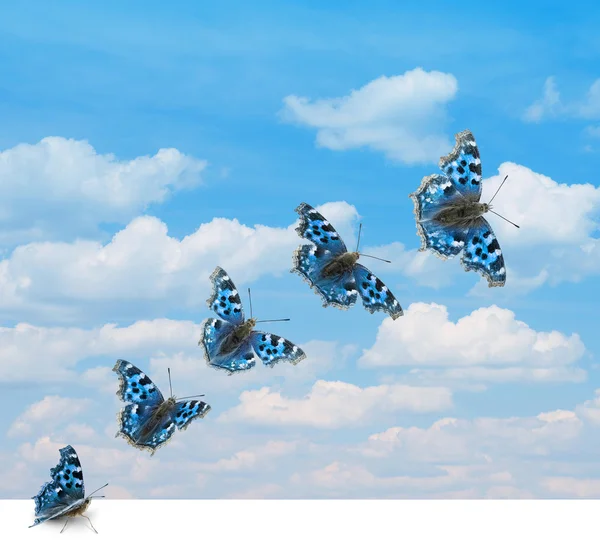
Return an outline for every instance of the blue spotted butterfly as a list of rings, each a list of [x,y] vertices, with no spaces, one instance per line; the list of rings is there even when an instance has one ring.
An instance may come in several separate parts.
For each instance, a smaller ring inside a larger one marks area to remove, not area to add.
[[[277,363],[287,361],[295,365],[306,357],[304,351],[288,340],[277,335],[253,330],[258,321],[252,317],[246,321],[240,297],[233,282],[222,268],[217,267],[210,278],[213,284],[213,293],[207,301],[208,306],[222,319],[209,318],[202,324],[203,332],[199,344],[203,347],[207,363],[212,366],[226,370],[228,375],[251,369],[256,363],[254,351],[264,364],[271,367]]]
[[[296,230],[299,236],[311,241],[314,245],[306,244],[299,246],[294,254],[292,272],[299,274],[324,299],[323,307],[333,306],[343,310],[355,304],[359,293],[365,308],[371,313],[383,311],[389,314],[394,320],[403,315],[403,310],[391,291],[371,272],[365,267],[358,263],[359,252],[348,252],[343,241],[330,223],[315,209],[303,202],[295,209],[300,216],[300,222]]]
[[[479,202],[482,190],[481,178],[482,174],[479,151],[473,136],[468,129],[456,135],[456,144],[452,153],[440,159],[439,165],[445,175],[432,175],[424,177],[418,190],[408,196],[413,199],[418,233],[422,240],[421,252],[428,248],[443,259],[451,258],[463,251],[461,262],[466,271],[473,270],[480,273],[487,279],[489,287],[504,286],[506,279],[506,272],[503,255],[495,235],[486,219],[482,215],[491,210],[491,205]]]
[[[84,513],[90,505],[93,494],[107,485],[103,486],[86,497],[85,493],[83,475],[78,455],[72,446],[68,445],[60,450],[60,459],[58,465],[50,470],[51,481],[44,484],[37,495],[33,497],[35,504],[35,521],[30,527],[40,524],[45,521],[63,517],[67,519],[60,533],[64,530],[70,518],[80,515],[87,518],[93,530],[97,533],[90,520]]]
[[[204,418],[211,408],[208,404],[198,400],[187,400],[183,402],[173,396],[172,391],[169,398],[165,400],[160,391],[146,374],[129,362],[122,360],[118,360],[113,369],[119,376],[119,387],[117,394],[122,401],[129,403],[118,414],[119,430],[115,436],[122,436],[133,446],[142,450],[149,450],[152,456],[155,451],[166,443],[171,438],[176,428],[184,431],[195,418]]]

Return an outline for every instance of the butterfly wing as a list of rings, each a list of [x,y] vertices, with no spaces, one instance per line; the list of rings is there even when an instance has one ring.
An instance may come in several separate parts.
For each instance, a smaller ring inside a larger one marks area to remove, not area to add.
[[[216,267],[210,278],[213,285],[213,292],[211,296],[207,301],[208,306],[220,317],[226,321],[236,325],[238,325],[244,322],[244,314],[240,297],[235,285],[225,271],[221,267]]]
[[[503,256],[498,242],[487,220],[483,217],[479,217],[471,227],[467,235],[465,247],[461,260],[463,267],[468,271],[473,270],[482,274],[488,281],[488,286],[491,287],[504,285],[506,281],[506,273]]]
[[[237,372],[246,371],[253,367],[256,363],[254,354],[248,341],[241,343],[233,352],[221,353],[220,349],[223,343],[234,330],[234,325],[218,319],[210,318],[205,321],[203,325],[203,334],[199,343],[203,346],[207,363],[211,366],[227,370],[230,375]]]
[[[117,394],[122,402],[130,402],[142,404],[155,405],[162,403],[164,399],[158,387],[138,368],[132,364],[124,360],[118,360],[113,368],[119,377],[119,387]]]
[[[265,365],[271,366],[283,361],[287,361],[295,365],[304,359],[306,356],[303,350],[290,341],[282,337],[273,334],[257,331],[253,331],[250,336],[250,342],[256,353]]]
[[[192,421],[197,418],[204,418],[211,408],[209,405],[202,401],[194,400],[190,400],[183,402],[178,402],[175,406],[172,412],[172,419],[179,430],[185,430]]]
[[[83,503],[85,496],[83,475],[78,455],[71,445],[60,449],[60,459],[58,464],[50,470],[51,481],[44,484],[37,495],[33,497],[35,504],[35,520],[33,526],[37,525],[47,520],[61,516]]]
[[[306,203],[302,203],[295,210],[300,216],[300,221],[299,225],[296,229],[297,233],[302,237],[325,249],[333,256],[339,255],[347,251],[346,246],[332,225],[315,209]]]
[[[146,425],[152,418],[156,410],[165,399],[158,388],[139,368],[124,360],[118,360],[113,369],[118,375],[120,382],[117,394],[122,401],[130,403],[121,410],[118,417],[119,429],[116,436],[122,436],[133,446],[137,448],[152,448],[146,443],[147,439],[143,438],[142,433]],[[168,424],[160,424],[165,426],[166,430],[162,432],[162,441],[158,438],[153,440],[155,444],[166,441],[173,431],[175,427],[170,428]]]
[[[454,149],[450,154],[440,159],[439,166],[450,180],[458,192],[463,195],[473,198],[475,202],[478,202],[481,196],[481,181],[482,171],[479,151],[473,135],[469,130],[466,130],[455,135],[456,143]]]
[[[450,179],[445,176],[437,175],[424,177],[418,190],[408,196],[413,199],[417,230],[422,242],[420,251],[430,248],[440,257],[444,259],[455,256],[463,249],[469,229],[465,227],[443,225],[434,219],[438,212],[443,208],[461,201],[462,196],[455,187]]]
[[[403,311],[399,303],[383,282],[367,269],[363,266],[357,263],[354,267],[353,273],[358,291],[362,299],[365,308],[371,313],[378,311],[383,311],[389,314],[394,320],[403,315]]]

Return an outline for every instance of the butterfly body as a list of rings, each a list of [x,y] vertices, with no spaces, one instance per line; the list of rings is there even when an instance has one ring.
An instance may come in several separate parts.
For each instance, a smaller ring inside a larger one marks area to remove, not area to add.
[[[441,208],[431,219],[443,225],[451,227],[472,227],[476,222],[479,217],[489,211],[490,207],[485,203],[481,203],[471,198],[465,196],[459,197]]]
[[[250,336],[256,324],[256,320],[252,318],[234,327],[223,339],[219,346],[219,350],[218,354],[221,356],[226,357],[235,353],[244,343]]]
[[[206,362],[213,367],[224,369],[229,375],[251,369],[256,363],[255,353],[265,365],[272,366],[279,362],[286,361],[295,365],[306,357],[304,352],[297,346],[283,337],[254,330],[257,322],[255,318],[245,319],[240,297],[236,287],[223,269],[217,267],[209,279],[213,282],[213,294],[207,301],[208,306],[222,319],[210,318],[203,323],[203,332],[199,344],[204,348]]]
[[[91,499],[87,498],[86,499],[73,505],[71,510],[64,513],[64,517],[70,517],[81,516],[87,510],[91,503]]]
[[[30,528],[46,521],[63,517],[69,518],[81,515],[87,510],[91,503],[91,496],[86,497],[81,466],[77,453],[72,446],[68,445],[60,450],[60,462],[50,470],[51,480],[43,485],[37,495],[33,497],[35,504],[35,521]]]
[[[331,306],[346,310],[357,302],[359,294],[365,308],[368,312],[384,311],[394,319],[404,314],[400,304],[381,280],[358,262],[359,252],[348,252],[344,243],[332,225],[315,209],[306,203],[302,203],[295,209],[300,216],[300,222],[296,230],[300,236],[311,241],[313,245],[304,244],[298,247],[293,256],[293,267],[291,271],[300,275],[322,298],[324,307]]]
[[[503,255],[493,230],[483,215],[491,210],[489,203],[481,203],[481,164],[479,151],[472,134],[468,129],[456,135],[456,146],[449,155],[440,159],[439,165],[445,175],[436,174],[424,177],[418,190],[410,195],[414,202],[417,231],[422,241],[420,252],[429,249],[442,259],[451,258],[462,252],[461,262],[466,271],[477,271],[486,278],[490,287],[504,285],[506,280],[506,272]]]
[[[143,445],[149,441],[156,432],[156,430],[167,416],[171,413],[176,404],[176,400],[175,397],[169,397],[157,407],[140,429],[133,433],[132,437],[135,443]]]
[[[179,401],[173,396],[165,399],[154,383],[138,368],[125,360],[118,360],[113,369],[119,376],[119,387],[117,394],[122,401],[129,403],[118,414],[119,430],[116,435],[124,437],[130,445],[142,450],[148,450],[152,455],[159,448],[169,441],[176,429],[185,430],[192,421],[197,418],[204,418],[211,408],[208,404],[198,400]]]
[[[342,276],[352,271],[359,258],[359,254],[356,252],[346,252],[336,257],[324,266],[320,274],[323,278],[338,277]]]

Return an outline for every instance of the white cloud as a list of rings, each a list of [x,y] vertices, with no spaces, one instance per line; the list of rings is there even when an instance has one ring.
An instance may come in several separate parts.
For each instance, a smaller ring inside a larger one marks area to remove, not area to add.
[[[44,397],[43,399],[29,406],[13,423],[6,434],[10,437],[23,436],[27,436],[31,434],[33,428],[51,428],[57,425],[73,418],[89,408],[91,401],[87,399],[68,398],[54,395]]]
[[[285,98],[281,117],[285,121],[317,128],[317,145],[334,150],[343,150],[365,147],[384,152],[388,158],[410,164],[434,161],[450,147],[446,136],[441,132],[446,118],[446,104],[455,97],[458,87],[456,79],[453,75],[435,71],[429,72],[417,68],[400,75],[379,77],[344,97],[321,99],[311,102],[308,98],[291,95]]]
[[[289,398],[267,387],[252,391],[245,391],[240,396],[240,404],[223,413],[219,421],[248,422],[283,425],[302,425],[320,428],[335,428],[362,424],[376,416],[397,412],[431,412],[443,410],[452,406],[452,394],[446,387],[416,387],[405,385],[381,385],[362,388],[358,386],[340,381],[330,381],[318,380],[304,399]]]
[[[579,105],[579,113],[581,117],[591,119],[600,119],[600,79],[596,79],[587,92],[585,100]]]
[[[277,458],[283,456],[288,455],[294,452],[298,446],[298,442],[276,441],[270,441],[261,446],[239,451],[230,457],[221,459],[214,463],[203,464],[200,469],[213,472],[226,472],[253,469],[259,466],[263,467],[272,465],[272,461]]]
[[[277,376],[284,376],[287,386],[299,385],[308,382],[314,382],[316,375],[320,376],[345,367],[348,361],[356,352],[356,345],[345,345],[336,342],[312,340],[302,344],[302,348],[309,357],[291,368],[284,366],[276,366],[272,368],[258,364],[250,373],[239,374],[234,381],[220,370],[207,367],[205,361],[203,353],[195,347],[191,350],[151,357],[148,369],[151,374],[163,373],[170,366],[174,378],[196,378],[200,370],[206,370],[203,379],[203,385],[210,385],[211,390],[238,394],[242,388],[252,385],[263,385]],[[105,370],[94,372],[98,377],[105,377]]]
[[[198,350],[197,343],[200,336],[200,325],[187,321],[178,321],[166,319],[157,319],[150,321],[139,321],[127,327],[119,327],[113,324],[91,329],[52,327],[40,327],[27,324],[19,324],[12,328],[0,328],[0,357],[5,363],[0,372],[0,382],[63,381],[76,378],[75,368],[81,360],[101,356],[110,358],[110,366],[120,357],[126,359],[145,358],[149,355],[185,349]],[[96,368],[87,371],[83,376],[84,380],[102,383],[102,371],[107,370],[108,366],[100,366],[100,371]]]
[[[112,154],[98,154],[88,142],[58,137],[46,137],[36,144],[21,144],[0,152],[0,192],[3,202],[0,219],[3,231],[0,235],[0,243],[38,239],[43,240],[81,233],[87,234],[95,232],[98,224],[103,222],[120,223],[125,222],[142,211],[151,203],[164,201],[171,191],[198,185],[207,162],[183,154],[174,148],[160,149],[154,156],[141,156],[131,160],[120,161]]]
[[[520,230],[493,215],[489,217],[503,247],[510,247],[513,252],[521,249],[531,257],[531,247],[545,245],[560,247],[582,247],[577,255],[581,256],[590,241],[590,236],[599,228],[597,219],[600,214],[600,187],[596,187],[591,184],[560,184],[548,177],[525,167],[511,162],[506,162],[500,165],[497,175],[484,180],[482,198],[483,202],[491,197],[506,175],[508,180],[494,202],[494,210],[521,225]],[[523,238],[525,234],[527,241],[524,246]]]
[[[570,378],[581,379],[583,371],[573,365],[583,356],[585,349],[578,335],[574,334],[568,337],[557,331],[537,332],[521,321],[516,320],[512,311],[494,306],[478,309],[454,322],[450,320],[446,307],[436,304],[414,303],[408,307],[402,320],[393,321],[387,317],[380,325],[374,346],[364,351],[358,363],[367,367],[388,367],[411,366],[445,368],[440,374],[446,377],[483,380],[508,380],[523,379],[544,381]]]
[[[374,473],[362,464],[352,464],[335,460],[324,467],[313,471],[296,473],[291,478],[293,483],[317,489],[321,496],[326,494],[333,497],[354,496],[367,493],[367,497],[391,498],[416,496],[420,497],[433,495],[437,498],[469,498],[477,496],[477,488],[485,488],[491,484],[511,484],[513,479],[509,472],[498,472],[487,466],[437,466],[433,475],[391,475],[381,476]],[[452,491],[458,487],[466,488],[458,492]]]
[[[591,85],[587,91],[584,99],[567,103],[561,102],[560,95],[554,77],[548,77],[544,84],[542,98],[536,101],[527,108],[523,116],[525,121],[538,123],[544,119],[555,118],[561,116],[588,119],[596,119],[600,118],[600,79],[595,80]]]
[[[113,302],[111,309],[118,311],[142,305],[147,309],[151,306],[155,311],[173,310],[174,305],[204,307],[211,288],[208,278],[216,265],[222,266],[233,276],[238,287],[265,274],[280,274],[292,268],[292,252],[302,242],[295,231],[295,223],[286,228],[276,228],[260,225],[249,227],[234,220],[218,218],[203,224],[193,233],[180,240],[169,236],[166,225],[157,218],[145,216],[134,219],[127,227],[116,234],[106,245],[93,241],[77,241],[73,243],[34,243],[18,247],[9,258],[0,262],[0,307],[22,315],[24,311],[52,316],[53,321],[80,318],[94,312],[107,311],[107,302]],[[344,202],[334,202],[321,207],[338,229],[348,231],[356,220],[356,208]]]
[[[600,138],[600,126],[589,126],[586,128],[586,132],[592,137],[596,138]]]
[[[433,423],[429,428],[409,427],[392,427],[383,432],[370,435],[368,442],[359,450],[363,455],[376,458],[389,457],[394,454],[402,454],[403,458],[421,462],[457,462],[489,461],[494,458],[502,459],[516,454],[535,455],[548,455],[560,450],[569,450],[581,434],[583,423],[573,411],[557,410],[532,417],[491,418],[476,418],[472,420],[452,418],[444,418]]]
[[[582,478],[554,476],[555,477],[547,477],[542,479],[541,484],[551,493],[558,495],[566,496],[570,498],[596,498],[600,497],[600,479],[596,478],[592,479],[588,478]]]
[[[548,77],[544,84],[543,91],[543,95],[541,99],[537,100],[527,108],[524,114],[524,120],[530,122],[539,122],[546,117],[554,116],[560,113],[564,110],[561,103],[559,94],[554,77]]]
[[[139,321],[125,327],[109,324],[91,329],[35,326],[27,324],[19,324],[12,328],[0,328],[0,359],[5,363],[0,370],[0,383],[54,382],[63,384],[67,381],[93,387],[97,392],[114,394],[118,381],[112,367],[117,359],[127,359],[148,373],[161,389],[165,388],[166,370],[170,366],[173,376],[173,388],[179,396],[195,394],[184,390],[192,387],[198,389],[198,378],[202,377],[201,388],[213,393],[239,393],[242,388],[251,385],[264,385],[278,377],[285,376],[288,387],[313,382],[316,376],[343,369],[356,352],[356,346],[329,341],[312,340],[301,344],[309,357],[292,369],[281,366],[270,368],[259,363],[252,371],[239,375],[235,381],[220,370],[207,366],[202,349],[197,345],[201,335],[201,325],[190,321],[163,319]],[[99,365],[85,367],[85,362],[90,359],[98,360]],[[285,334],[282,330],[275,331]]]
[[[591,400],[586,401],[576,407],[576,413],[580,416],[586,421],[594,425],[599,426],[600,424],[600,389],[595,390],[595,398]]]

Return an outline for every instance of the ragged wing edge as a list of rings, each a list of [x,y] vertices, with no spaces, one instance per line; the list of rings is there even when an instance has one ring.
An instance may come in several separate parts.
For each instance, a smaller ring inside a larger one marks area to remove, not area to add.
[[[463,131],[455,134],[455,145],[452,151],[447,155],[440,157],[439,166],[442,170],[452,159],[457,157],[459,153],[461,145],[463,141],[471,141],[476,144],[475,138],[470,130],[467,129]]]
[[[208,307],[212,310],[212,304],[217,296],[217,286],[215,280],[218,274],[222,272],[228,276],[225,270],[219,266],[217,266],[214,271],[210,274],[209,280],[212,286],[212,293],[209,297],[206,302]]]
[[[506,278],[502,281],[495,281],[488,275],[479,270],[472,268],[468,268],[465,263],[464,259],[461,256],[461,264],[463,268],[467,273],[472,271],[480,275],[488,281],[488,287],[500,287],[504,286],[506,282]]]
[[[415,218],[417,229],[417,233],[421,240],[421,245],[418,251],[426,251],[428,250],[440,259],[445,260],[449,259],[447,256],[443,255],[432,249],[428,249],[425,233],[421,223],[422,214],[420,204],[417,195],[423,192],[435,178],[445,176],[438,173],[423,177],[419,188],[408,196],[413,200],[414,206],[413,211]]]
[[[308,228],[307,227],[306,218],[302,211],[306,208],[310,211],[315,208],[304,202],[297,206],[295,210],[300,216],[300,220],[299,225],[294,229],[301,238],[302,236],[302,229],[304,224],[304,229]]]

